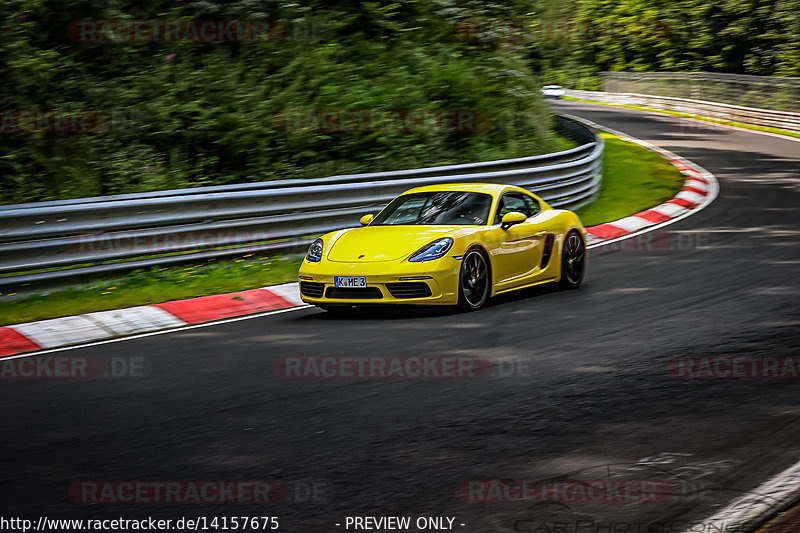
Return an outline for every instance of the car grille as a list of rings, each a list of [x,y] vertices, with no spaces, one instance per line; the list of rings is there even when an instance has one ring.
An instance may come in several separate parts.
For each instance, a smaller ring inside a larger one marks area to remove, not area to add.
[[[404,282],[402,283],[387,283],[386,286],[393,297],[398,299],[419,298],[430,297],[432,294],[431,290],[427,283],[423,282]]]
[[[328,287],[325,293],[326,298],[337,299],[381,299],[383,296],[379,288],[375,287],[357,288],[346,288]]]
[[[300,281],[300,290],[302,295],[313,298],[321,298],[323,294],[324,288],[324,283],[314,282]]]

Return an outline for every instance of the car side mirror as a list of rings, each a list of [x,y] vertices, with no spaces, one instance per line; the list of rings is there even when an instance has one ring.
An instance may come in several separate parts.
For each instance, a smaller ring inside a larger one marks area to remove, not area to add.
[[[528,217],[522,213],[513,211],[504,215],[501,220],[501,225],[502,229],[507,230],[512,226],[524,222]]]
[[[374,215],[372,214],[368,214],[363,216],[362,216],[360,220],[361,225],[366,226],[370,224],[374,219]]]

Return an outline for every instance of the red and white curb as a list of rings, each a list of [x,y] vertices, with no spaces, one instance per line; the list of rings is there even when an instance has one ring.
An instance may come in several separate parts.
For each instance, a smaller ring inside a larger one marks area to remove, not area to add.
[[[677,221],[703,209],[715,199],[719,191],[718,182],[713,174],[693,162],[679,156],[670,151],[604,126],[582,119],[593,127],[607,132],[627,141],[659,154],[666,159],[681,172],[685,179],[683,188],[676,196],[666,202],[647,210],[618,220],[587,228],[587,243],[589,248],[595,247],[614,242],[656,229]]]
[[[172,329],[194,327],[207,323],[215,323],[237,317],[255,317],[280,310],[309,307],[301,301],[297,282],[225,294],[206,296],[110,311],[106,311],[0,327],[0,357],[70,347],[76,347],[167,331]],[[587,248],[593,248],[628,238],[667,225],[702,209],[716,197],[718,190],[717,181],[711,173],[693,163],[659,147],[590,122],[595,127],[660,154],[677,167],[687,177],[683,190],[671,200],[644,212],[602,225],[587,228]]]
[[[305,305],[301,300],[297,283],[288,283],[282,285],[218,295],[214,295],[123,309],[90,313],[74,316],[24,323],[0,328],[0,357],[33,351],[85,344],[118,337],[123,337],[230,318]]]
[[[592,244],[640,232],[645,229],[652,227],[701,209],[715,198],[718,191],[717,182],[711,174],[688,167],[687,162],[674,158],[669,162],[676,166],[685,177],[684,188],[674,197],[668,201],[645,211],[618,220],[587,228],[587,242]]]

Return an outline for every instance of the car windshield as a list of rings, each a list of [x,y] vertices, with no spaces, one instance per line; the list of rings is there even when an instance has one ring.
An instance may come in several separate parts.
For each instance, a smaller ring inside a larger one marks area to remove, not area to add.
[[[453,191],[433,191],[408,194],[400,196],[391,202],[375,219],[371,225],[486,225],[492,200],[492,195],[482,193]]]

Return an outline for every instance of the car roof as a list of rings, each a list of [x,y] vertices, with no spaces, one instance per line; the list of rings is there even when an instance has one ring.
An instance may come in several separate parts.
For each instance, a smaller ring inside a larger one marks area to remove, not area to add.
[[[484,193],[496,196],[508,190],[513,190],[527,193],[531,193],[523,188],[511,185],[483,183],[450,183],[446,184],[423,186],[411,189],[402,194],[425,192],[460,191]]]

